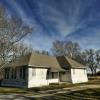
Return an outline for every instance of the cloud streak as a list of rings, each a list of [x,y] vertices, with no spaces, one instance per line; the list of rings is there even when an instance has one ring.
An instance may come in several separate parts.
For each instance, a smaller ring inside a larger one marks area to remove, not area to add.
[[[79,42],[82,46],[82,47],[87,48],[93,47],[96,48],[100,48],[99,43],[100,45],[99,39],[100,29],[99,31],[100,25],[100,8],[99,3],[100,5],[100,0],[10,0],[10,2],[7,0],[1,0],[0,2],[4,4],[11,13],[13,15],[17,16],[21,18],[27,23],[31,25],[35,28],[35,31],[31,37],[31,39],[28,39],[29,43],[30,43],[34,46],[33,47],[41,49],[50,49],[51,47],[52,41],[57,40],[55,39],[64,40],[70,40]],[[93,38],[94,36],[94,40],[93,42]],[[41,46],[42,44],[42,48]]]

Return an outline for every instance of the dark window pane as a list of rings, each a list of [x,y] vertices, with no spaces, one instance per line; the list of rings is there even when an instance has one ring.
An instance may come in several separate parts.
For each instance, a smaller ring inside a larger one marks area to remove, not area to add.
[[[25,69],[23,67],[23,74],[22,78],[25,79]]]
[[[11,71],[11,77],[12,79],[16,79],[17,75],[17,68],[12,68]]]
[[[20,79],[25,79],[26,77],[26,68],[25,67],[21,67],[20,70]]]
[[[58,78],[58,72],[52,72],[52,78]]]
[[[10,68],[6,68],[5,71],[5,79],[9,79]]]

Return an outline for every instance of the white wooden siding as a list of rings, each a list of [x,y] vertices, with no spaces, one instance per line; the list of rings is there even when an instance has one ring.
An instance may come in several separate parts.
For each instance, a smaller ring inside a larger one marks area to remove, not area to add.
[[[78,83],[87,82],[88,80],[87,76],[86,69],[71,69],[71,75],[72,83]]]
[[[31,71],[34,71],[33,68],[28,68],[28,88],[32,87],[36,87],[44,85],[47,85],[46,74],[47,76],[47,69],[42,69],[44,68],[40,69],[42,68],[37,68],[35,69],[36,73],[35,71],[36,75],[33,76],[32,74],[33,72]]]

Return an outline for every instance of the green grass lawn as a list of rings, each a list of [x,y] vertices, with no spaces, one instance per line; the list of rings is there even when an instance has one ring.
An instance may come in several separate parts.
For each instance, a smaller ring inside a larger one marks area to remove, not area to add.
[[[68,93],[64,93],[56,94],[52,96],[48,96],[40,98],[36,98],[36,100],[100,100],[100,88],[96,89],[98,88],[94,89],[89,89],[76,91]]]

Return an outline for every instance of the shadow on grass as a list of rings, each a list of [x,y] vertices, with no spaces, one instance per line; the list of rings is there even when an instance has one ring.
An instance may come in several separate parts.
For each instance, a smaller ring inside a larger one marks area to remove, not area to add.
[[[51,96],[41,97],[43,98],[39,98],[36,100],[100,100],[100,88],[98,89],[89,89],[76,91],[68,93],[62,93]]]

